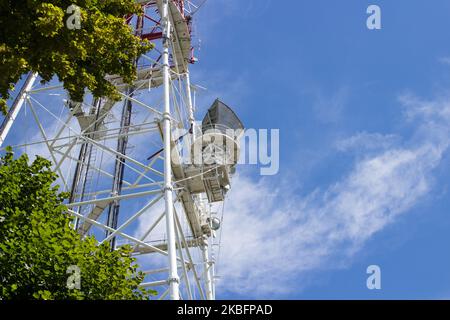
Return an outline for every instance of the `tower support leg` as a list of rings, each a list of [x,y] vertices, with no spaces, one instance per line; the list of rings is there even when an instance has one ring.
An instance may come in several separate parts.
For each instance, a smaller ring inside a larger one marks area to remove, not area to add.
[[[164,99],[163,125],[164,145],[164,188],[165,204],[166,226],[169,267],[169,275],[168,280],[170,296],[170,300],[179,300],[179,278],[177,268],[176,243],[173,204],[173,191],[172,180],[171,157],[171,127],[170,104],[170,77],[169,54],[170,29],[169,10],[168,0],[163,0],[162,12],[163,34],[163,44],[162,63]]]
[[[189,120],[188,118],[190,129],[191,131],[192,129],[192,135],[193,139],[195,139],[194,120],[195,122],[194,115],[194,108],[192,103],[192,99],[190,82],[190,78],[189,71],[187,71],[185,75],[186,97],[188,106],[188,112]]]
[[[21,109],[25,100],[27,93],[32,87],[37,77],[37,73],[29,73],[20,91],[16,97],[9,111],[0,127],[0,147],[1,147],[9,132],[9,131]]]
[[[208,300],[212,300],[214,299],[213,292],[213,286],[211,274],[211,267],[209,257],[209,252],[208,247],[209,245],[208,240],[206,236],[204,236],[202,245],[201,247],[203,259],[204,269],[205,284],[206,294],[206,299]]]

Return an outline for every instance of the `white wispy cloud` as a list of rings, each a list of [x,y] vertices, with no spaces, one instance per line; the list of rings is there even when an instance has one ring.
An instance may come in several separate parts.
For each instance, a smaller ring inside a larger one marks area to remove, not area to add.
[[[389,134],[385,135],[380,133],[369,133],[364,131],[356,134],[350,137],[338,140],[336,144],[336,149],[343,152],[354,151],[360,151],[377,150],[391,148],[398,144],[402,138],[400,136],[393,134]]]
[[[450,65],[450,57],[442,57],[438,59],[439,62],[446,65]]]
[[[416,128],[411,138],[399,138],[389,135],[359,133],[343,142],[343,150],[350,146],[364,148],[368,141],[374,141],[379,151],[367,153],[356,160],[352,169],[341,181],[307,195],[294,194],[286,185],[276,188],[277,183],[266,178],[255,181],[244,175],[235,177],[232,189],[226,204],[226,212],[223,227],[222,246],[218,269],[221,279],[218,284],[220,290],[258,297],[282,295],[302,288],[302,283],[292,282],[311,271],[323,268],[330,261],[343,261],[355,254],[368,239],[388,225],[394,222],[399,215],[406,213],[433,188],[433,170],[441,163],[444,153],[449,149],[450,104],[446,100],[424,101],[410,95],[400,97],[407,119]]]

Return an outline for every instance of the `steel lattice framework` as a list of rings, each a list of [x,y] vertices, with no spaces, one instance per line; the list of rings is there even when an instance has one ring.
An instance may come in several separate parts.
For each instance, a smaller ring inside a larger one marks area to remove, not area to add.
[[[176,0],[138,0],[144,15],[126,17],[126,21],[138,36],[152,41],[156,46],[151,52],[140,57],[137,62],[137,79],[131,86],[124,83],[120,77],[112,76],[107,77],[119,90],[122,99],[119,103],[106,98],[94,98],[87,94],[83,103],[76,103],[67,99],[60,83],[39,84],[36,73],[28,75],[1,127],[0,146],[11,128],[18,130],[25,139],[14,140],[14,148],[45,156],[54,162],[54,170],[59,174],[61,187],[71,195],[67,205],[71,214],[75,217],[74,226],[83,235],[93,235],[102,242],[109,241],[113,249],[124,244],[131,244],[140,264],[145,266],[146,279],[142,287],[156,287],[160,299],[214,299],[214,257],[212,253],[215,232],[210,223],[214,213],[206,193],[191,191],[187,182],[193,176],[186,173],[180,161],[181,156],[179,142],[182,138],[192,144],[196,132],[193,101],[195,87],[190,84],[189,65],[195,62],[191,41],[191,16],[198,6],[194,1]],[[28,137],[27,133],[32,125],[36,126],[40,136]],[[214,166],[194,175],[206,180],[206,173],[214,172]],[[214,188],[218,176],[208,175],[209,187]],[[219,184],[216,191],[222,192]]]

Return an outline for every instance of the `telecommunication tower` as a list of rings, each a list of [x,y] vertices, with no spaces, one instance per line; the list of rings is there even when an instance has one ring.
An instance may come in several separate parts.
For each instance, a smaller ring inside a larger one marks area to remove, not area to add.
[[[217,99],[199,124],[194,117],[196,87],[190,84],[189,66],[195,62],[192,43],[192,16],[199,6],[195,1],[179,0],[136,0],[142,7],[143,15],[126,17],[126,23],[132,26],[136,35],[155,43],[155,49],[137,59],[137,78],[132,85],[125,84],[120,77],[113,75],[106,77],[119,90],[122,100],[117,102],[107,98],[94,98],[88,93],[82,103],[76,103],[65,97],[61,83],[39,84],[38,75],[30,73],[26,78],[0,128],[0,148],[5,140],[16,149],[46,157],[52,161],[63,190],[71,193],[67,206],[74,217],[74,226],[82,236],[93,235],[101,242],[109,242],[113,250],[121,245],[130,244],[147,277],[140,286],[156,288],[160,299],[215,299],[214,248],[215,236],[222,219],[215,211],[214,205],[224,201],[239,154],[239,140],[243,125],[233,111]],[[28,136],[27,133],[34,124],[40,136]]]

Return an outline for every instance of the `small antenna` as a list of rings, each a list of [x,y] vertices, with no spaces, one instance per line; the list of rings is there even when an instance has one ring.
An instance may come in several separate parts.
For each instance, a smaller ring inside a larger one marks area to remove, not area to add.
[[[191,12],[191,16],[192,16],[197,12],[198,12],[201,7],[205,4],[207,0],[203,0],[194,11]]]

